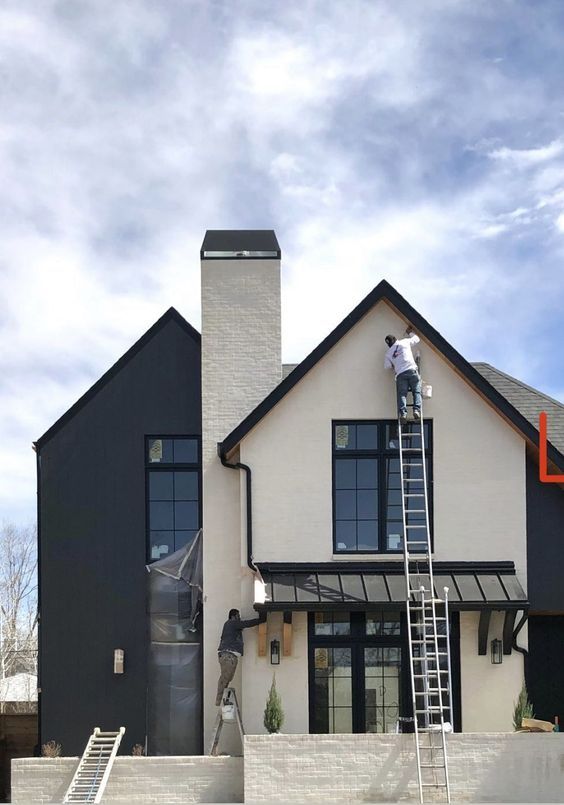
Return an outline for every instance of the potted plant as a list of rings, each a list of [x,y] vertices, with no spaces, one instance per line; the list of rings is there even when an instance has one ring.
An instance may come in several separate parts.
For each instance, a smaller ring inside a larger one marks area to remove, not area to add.
[[[284,714],[281,703],[281,699],[276,687],[275,675],[273,675],[273,680],[271,685],[264,712],[264,717],[263,722],[267,732],[271,734],[275,733],[279,733],[284,721]]]
[[[534,718],[533,706],[529,700],[525,683],[524,682],[518,697],[518,698],[514,704],[513,725],[516,732],[522,729],[522,722],[524,718]]]

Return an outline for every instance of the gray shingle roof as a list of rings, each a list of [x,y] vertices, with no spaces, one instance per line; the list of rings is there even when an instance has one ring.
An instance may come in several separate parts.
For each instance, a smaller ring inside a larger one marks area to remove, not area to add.
[[[472,364],[488,382],[537,429],[539,425],[539,413],[543,411],[547,412],[548,426],[548,439],[560,452],[564,454],[564,405],[556,400],[486,363],[481,362]]]

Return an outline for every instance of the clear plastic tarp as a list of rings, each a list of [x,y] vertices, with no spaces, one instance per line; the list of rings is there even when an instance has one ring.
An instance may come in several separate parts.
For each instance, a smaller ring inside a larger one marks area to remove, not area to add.
[[[202,573],[202,532],[200,531],[193,541],[181,549],[149,565],[148,604],[150,643],[148,691],[148,755],[193,755],[202,753],[202,662],[201,639]]]

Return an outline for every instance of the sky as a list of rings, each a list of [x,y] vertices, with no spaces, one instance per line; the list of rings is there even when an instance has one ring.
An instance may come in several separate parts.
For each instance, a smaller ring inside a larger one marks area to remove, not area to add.
[[[274,228],[282,249],[283,361],[299,361],[384,277],[468,359],[485,361],[564,402],[563,306],[564,302],[564,4],[558,0],[424,0],[165,0],[2,0],[0,16],[0,456],[5,469],[0,487],[0,521],[28,524],[35,518],[35,456],[30,445],[172,305],[199,330],[199,249],[206,229]]]

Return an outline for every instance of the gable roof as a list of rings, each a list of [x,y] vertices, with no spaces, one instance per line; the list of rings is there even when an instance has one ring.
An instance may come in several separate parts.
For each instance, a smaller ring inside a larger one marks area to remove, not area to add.
[[[326,338],[274,388],[257,407],[247,415],[237,427],[228,434],[219,446],[220,455],[226,456],[233,450],[250,430],[255,427],[318,362],[380,301],[386,301],[426,340],[441,354],[466,381],[533,445],[539,445],[539,435],[536,425],[508,399],[479,371],[448,343],[444,337],[423,318],[386,280],[382,280]],[[554,463],[559,470],[564,471],[564,455],[550,442],[548,448],[548,459]]]
[[[170,307],[124,354],[111,368],[107,371],[33,444],[35,449],[39,449],[71,419],[137,355],[169,322],[174,321],[199,345],[202,337],[174,307]]]

